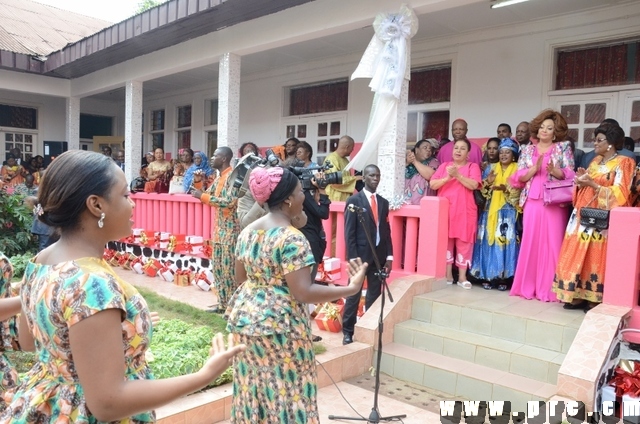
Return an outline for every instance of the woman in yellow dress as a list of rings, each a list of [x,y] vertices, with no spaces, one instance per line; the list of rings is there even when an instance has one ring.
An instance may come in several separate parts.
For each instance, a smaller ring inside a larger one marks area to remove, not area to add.
[[[0,186],[13,187],[24,182],[25,173],[24,169],[21,165],[17,164],[15,156],[12,154],[8,154],[6,157],[6,164],[2,166],[1,171],[0,169],[1,181]]]
[[[145,192],[151,192],[155,191],[155,186],[158,178],[165,176],[168,172],[172,170],[171,163],[165,159],[164,154],[164,150],[161,148],[156,148],[154,152],[154,161],[149,164],[146,169],[147,171],[147,179],[148,181],[145,185]]]

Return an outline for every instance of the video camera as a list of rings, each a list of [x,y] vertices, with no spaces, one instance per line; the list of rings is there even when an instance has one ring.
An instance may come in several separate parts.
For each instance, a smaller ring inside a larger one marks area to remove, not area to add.
[[[299,178],[303,190],[312,190],[316,188],[316,186],[321,189],[325,189],[328,185],[337,184],[342,184],[342,173],[338,172],[326,173],[323,178],[317,178],[313,175],[315,171],[325,171],[330,169],[334,166],[329,163],[325,163],[325,165],[321,166],[320,165],[308,167],[298,166],[291,166],[287,168]],[[315,185],[312,183],[315,179]],[[299,160],[298,164],[300,164]]]

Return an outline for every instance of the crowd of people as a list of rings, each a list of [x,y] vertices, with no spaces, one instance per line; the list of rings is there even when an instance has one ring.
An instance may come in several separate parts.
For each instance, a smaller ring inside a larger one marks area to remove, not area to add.
[[[531,121],[519,123],[514,138],[508,124],[499,124],[496,137],[488,139],[482,148],[466,139],[467,123],[462,120],[454,121],[452,127],[453,140],[426,139],[418,141],[408,154],[405,178],[405,196],[408,204],[418,204],[423,196],[441,196],[449,200],[449,239],[447,251],[447,282],[452,284],[456,278],[453,263],[458,270],[457,284],[466,289],[473,287],[470,280],[479,282],[484,289],[509,290],[511,295],[548,302],[564,302],[564,309],[581,309],[587,311],[601,302],[605,286],[605,260],[608,232],[606,219],[598,223],[584,216],[592,209],[606,212],[617,206],[637,206],[636,158],[633,152],[633,145],[616,120],[606,119],[593,132],[594,151],[587,153],[577,150],[569,138],[566,120],[559,112],[547,108]],[[564,200],[547,197],[554,190],[563,190]],[[578,164],[573,154],[580,155]]]
[[[394,259],[389,222],[389,202],[377,193],[382,171],[371,163],[357,176],[345,169],[355,141],[344,135],[326,161],[341,178],[324,185],[324,172],[314,170],[312,146],[292,138],[272,152],[280,164],[261,164],[248,170],[246,192],[229,181],[235,161],[249,154],[260,156],[258,146],[246,142],[236,154],[226,146],[216,149],[210,162],[204,154],[183,148],[176,162],[167,161],[161,148],[147,154],[141,173],[145,181],[130,185],[155,192],[160,181],[180,182],[184,191],[217,210],[212,262],[219,305],[212,311],[225,315],[230,336],[226,345],[220,334],[212,340],[211,357],[199,371],[175,379],[152,380],[145,358],[153,327],[152,314],[136,289],[116,275],[102,258],[105,243],[131,234],[133,205],[123,170],[124,158],[83,151],[68,151],[54,160],[41,180],[34,209],[39,223],[55,229],[59,239],[28,262],[18,298],[1,291],[10,277],[9,261],[0,255],[0,319],[7,319],[21,312],[17,332],[21,348],[37,352],[35,366],[21,379],[0,361],[3,370],[0,422],[91,421],[153,422],[154,408],[200,388],[234,364],[232,422],[319,422],[315,362],[308,305],[344,298],[343,344],[352,343],[364,278],[368,280],[365,305],[368,309],[381,294],[383,271],[389,270]],[[587,211],[634,205],[636,161],[622,154],[624,131],[610,119],[594,130],[594,153],[590,163],[576,165],[565,119],[557,111],[545,110],[532,120],[519,124],[513,139],[509,124],[499,124],[497,134],[481,147],[467,139],[468,123],[459,119],[452,123],[452,140],[421,139],[407,155],[405,202],[418,205],[423,196],[447,197],[450,206],[446,280],[468,290],[476,280],[486,289],[510,290],[511,295],[544,301],[561,301],[567,309],[589,309],[603,301],[607,229],[600,218],[589,221]],[[348,286],[317,285],[315,273],[327,246],[322,220],[328,218],[330,201],[344,201],[354,209],[344,210]],[[551,183],[566,181],[570,197],[552,201],[547,195]],[[0,333],[3,343],[15,338],[15,333]]]

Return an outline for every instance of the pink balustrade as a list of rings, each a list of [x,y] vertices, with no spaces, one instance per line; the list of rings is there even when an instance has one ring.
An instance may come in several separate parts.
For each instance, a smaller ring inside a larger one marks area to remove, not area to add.
[[[623,207],[612,209],[610,216],[610,225],[608,235],[608,242],[606,259],[605,284],[603,303],[632,308],[632,314],[628,325],[633,328],[640,328],[640,308],[639,304],[640,276],[640,208]]]
[[[159,231],[187,235],[201,236],[207,239],[211,239],[212,223],[212,208],[201,203],[199,199],[187,194],[173,194],[135,193],[130,196],[135,203],[134,214],[134,228],[142,228],[149,231]]]
[[[414,273],[439,277],[443,277],[445,273],[448,204],[447,200],[435,197],[424,197],[419,206],[405,205],[398,210],[389,213],[394,253],[393,267],[390,279]],[[169,232],[175,234],[196,235],[211,239],[211,231],[215,230],[212,223],[212,208],[189,195],[177,195],[144,193],[134,193],[132,198],[136,204],[134,211],[135,228],[142,228],[146,230]],[[346,254],[344,234],[344,202],[332,202],[329,219],[323,222],[327,236],[327,248],[326,255],[331,256],[332,237],[331,226],[335,219],[337,227],[336,245],[336,257],[346,261]],[[347,274],[343,271],[343,280]]]
[[[444,277],[446,270],[445,266],[448,224],[448,201],[442,198],[434,197],[424,197],[419,206],[405,205],[389,214],[394,258],[390,280],[402,276],[416,273],[429,276]],[[327,247],[325,255],[330,257],[333,242],[331,228],[336,219],[335,256],[343,261],[347,261],[344,231],[344,220],[345,206],[344,202],[332,202],[330,208],[330,218],[323,223],[327,237]],[[344,271],[342,280],[346,278]]]

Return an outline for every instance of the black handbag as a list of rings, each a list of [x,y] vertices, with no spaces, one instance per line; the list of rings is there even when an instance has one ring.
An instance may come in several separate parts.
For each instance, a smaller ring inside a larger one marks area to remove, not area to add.
[[[588,228],[593,228],[597,230],[601,230],[608,229],[609,223],[610,210],[594,208],[586,206],[580,209],[580,224]],[[609,193],[607,190],[607,207],[609,207]],[[597,193],[596,195],[587,205],[591,204],[591,202],[597,197]]]
[[[474,200],[477,206],[478,210],[479,211],[483,211],[485,207],[487,199],[482,195],[482,191],[479,189],[474,189],[473,192]]]

